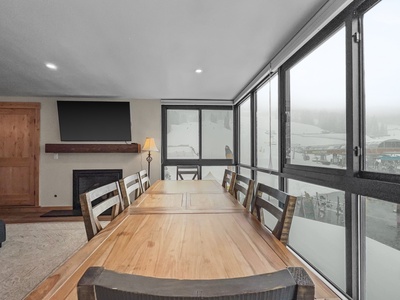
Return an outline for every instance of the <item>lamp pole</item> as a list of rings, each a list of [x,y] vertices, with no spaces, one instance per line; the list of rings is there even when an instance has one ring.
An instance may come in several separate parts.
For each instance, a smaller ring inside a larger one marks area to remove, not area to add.
[[[148,176],[150,179],[150,164],[153,158],[152,159],[151,155],[149,150],[148,155],[146,159],[148,163]]]

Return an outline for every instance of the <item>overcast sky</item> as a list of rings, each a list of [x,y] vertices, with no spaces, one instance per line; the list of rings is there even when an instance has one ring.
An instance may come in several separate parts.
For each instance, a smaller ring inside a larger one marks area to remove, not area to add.
[[[365,32],[364,37],[365,51],[365,69],[367,107],[388,111],[400,107],[400,82],[399,78],[400,56],[400,43],[399,39],[400,29],[400,0],[384,0],[379,3],[365,15],[364,24]]]

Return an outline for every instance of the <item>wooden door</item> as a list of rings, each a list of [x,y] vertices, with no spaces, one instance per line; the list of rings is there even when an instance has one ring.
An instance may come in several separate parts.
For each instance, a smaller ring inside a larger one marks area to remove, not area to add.
[[[38,206],[39,170],[39,147],[40,143],[39,139],[40,117],[40,103],[14,103],[0,102],[0,206]]]

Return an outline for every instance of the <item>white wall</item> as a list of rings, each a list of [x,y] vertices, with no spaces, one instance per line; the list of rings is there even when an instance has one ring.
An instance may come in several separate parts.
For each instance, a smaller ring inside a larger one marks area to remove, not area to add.
[[[41,102],[40,127],[40,151],[39,206],[72,206],[72,170],[77,169],[123,169],[123,177],[143,169],[147,169],[146,153],[132,154],[134,153],[62,153],[58,154],[58,159],[54,159],[54,154],[50,153],[45,153],[45,143],[61,143],[59,133],[57,107],[56,100],[66,100],[66,98],[4,97],[0,97],[0,102]],[[161,107],[160,100],[117,100],[120,101],[130,101],[131,105],[132,142],[143,145],[147,136],[154,137],[157,146],[161,151]],[[153,160],[151,164],[151,180],[154,181],[161,178],[161,157],[160,152],[156,153],[152,153]],[[102,101],[106,101],[106,99],[72,99],[75,100]]]

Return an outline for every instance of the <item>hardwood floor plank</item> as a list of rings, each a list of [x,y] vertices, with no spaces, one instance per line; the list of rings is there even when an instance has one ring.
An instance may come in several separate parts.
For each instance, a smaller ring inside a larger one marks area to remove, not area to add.
[[[83,222],[83,216],[73,216],[51,217],[42,217],[40,216],[55,209],[60,210],[71,210],[71,207],[42,207],[40,208],[28,208],[24,209],[18,208],[13,209],[9,208],[0,208],[0,219],[4,221],[7,224],[28,223],[51,222]],[[110,221],[110,216],[100,216],[100,221]]]

